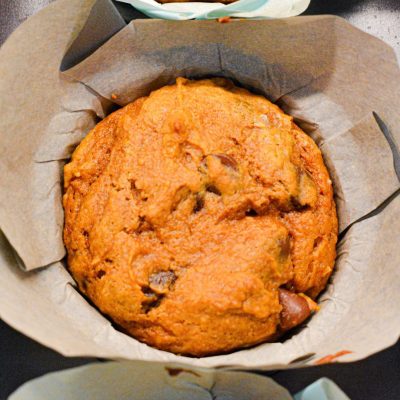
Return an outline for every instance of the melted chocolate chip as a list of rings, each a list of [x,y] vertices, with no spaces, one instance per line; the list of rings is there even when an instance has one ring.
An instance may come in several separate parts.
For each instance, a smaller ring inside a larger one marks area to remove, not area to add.
[[[209,184],[208,186],[207,184],[206,190],[211,193],[213,193],[217,195],[221,195],[221,193],[219,189],[215,186],[211,184]]]
[[[152,297],[156,296],[156,292],[155,294],[154,291],[148,286],[144,286],[140,288],[142,289],[141,290],[146,297]]]
[[[164,296],[163,294],[157,293],[150,287],[148,286],[142,286],[141,290],[146,298],[142,301],[142,311],[146,314],[152,310],[154,308],[156,308],[160,306]]]
[[[193,209],[193,212],[196,213],[200,211],[204,206],[204,196],[197,194],[196,197],[196,201],[195,205]]]
[[[106,272],[104,270],[100,269],[101,270],[97,271],[96,276],[99,280],[100,279],[105,275],[106,275]]]
[[[142,302],[141,307],[143,312],[147,314],[151,309],[158,307],[161,303],[163,296],[156,293],[148,286],[142,286],[141,289],[145,297],[145,298]]]
[[[257,210],[256,212],[254,209],[248,209],[245,213],[245,215],[250,217],[254,217],[258,216]]]
[[[163,297],[164,296],[156,296],[155,299],[147,302],[142,302],[142,311],[147,314],[149,312],[153,309],[159,307],[162,301]]]
[[[281,316],[280,321],[280,326],[283,331],[289,330],[300,324],[307,319],[311,315],[311,311],[306,300],[302,297],[297,294],[281,288],[279,290],[279,301],[282,306]]]
[[[291,196],[290,199],[290,203],[293,208],[297,211],[304,211],[309,209],[311,207],[308,205],[304,205],[300,203],[298,198],[295,196]]]

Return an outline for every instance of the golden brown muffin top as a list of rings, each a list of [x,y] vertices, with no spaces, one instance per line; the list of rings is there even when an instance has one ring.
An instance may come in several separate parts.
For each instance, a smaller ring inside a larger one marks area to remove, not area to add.
[[[64,237],[68,252],[69,267],[80,288],[102,312],[109,316],[128,333],[153,346],[178,353],[199,356],[224,352],[269,340],[281,332],[281,310],[278,289],[282,287],[314,297],[323,289],[334,265],[337,223],[331,183],[318,148],[279,108],[260,96],[254,95],[224,79],[194,81],[178,78],[175,85],[164,87],[110,115],[93,129],[77,148],[70,163],[65,166],[65,224]]]

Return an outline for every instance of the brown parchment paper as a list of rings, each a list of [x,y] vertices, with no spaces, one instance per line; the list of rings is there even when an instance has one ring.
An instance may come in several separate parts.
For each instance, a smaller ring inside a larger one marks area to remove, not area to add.
[[[138,20],[131,23],[102,44],[111,34],[122,28],[121,21],[114,15],[115,24],[97,33],[99,15],[115,12],[107,0],[59,0],[19,27],[0,51],[0,169],[0,227],[4,234],[0,238],[0,315],[6,322],[42,343],[66,355],[181,363],[209,367],[232,367],[272,369],[311,364],[319,357],[345,349],[353,351],[342,360],[357,360],[392,344],[400,334],[400,319],[397,307],[400,297],[399,263],[400,225],[400,205],[398,197],[376,215],[359,222],[400,188],[393,161],[396,157],[372,115],[373,111],[380,115],[398,142],[400,138],[400,122],[397,117],[400,101],[400,74],[393,51],[379,40],[359,31],[340,19],[332,16],[302,17],[287,20],[259,21],[237,21],[227,24],[219,24],[213,21],[178,21]],[[61,177],[63,164],[75,146],[95,123],[106,114],[113,102],[111,94],[117,94],[118,105],[123,105],[183,75],[193,77],[216,75],[229,77],[277,102],[319,143],[332,176],[336,192],[341,232],[350,227],[340,244],[336,270],[331,284],[321,300],[321,310],[301,331],[282,343],[270,343],[226,355],[196,359],[178,356],[151,348],[119,332],[79,294],[61,259],[65,253],[62,241]],[[85,56],[99,46],[91,56]]]

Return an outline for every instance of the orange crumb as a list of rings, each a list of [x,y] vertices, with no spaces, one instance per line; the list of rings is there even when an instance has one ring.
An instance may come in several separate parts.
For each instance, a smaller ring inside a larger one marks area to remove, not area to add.
[[[342,356],[352,353],[352,351],[344,350],[343,350],[334,354],[326,356],[318,360],[313,364],[318,365],[320,365],[330,363],[334,361],[336,359]]]
[[[217,22],[222,23],[227,23],[231,21],[231,18],[228,16],[224,16],[219,18],[218,17]]]
[[[113,100],[117,99],[118,96],[114,93],[113,94],[112,92],[111,97]]]

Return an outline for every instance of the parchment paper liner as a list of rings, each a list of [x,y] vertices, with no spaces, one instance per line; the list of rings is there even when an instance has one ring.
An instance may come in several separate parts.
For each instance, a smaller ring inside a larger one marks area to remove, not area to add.
[[[379,114],[398,141],[400,124],[397,114],[400,103],[400,74],[393,51],[378,40],[352,27],[339,18],[328,16],[294,18],[282,21],[242,21],[226,24],[204,21],[175,22],[138,19],[122,29],[90,56],[72,66],[123,26],[121,20],[114,14],[114,25],[94,24],[101,14],[115,11],[107,0],[59,0],[23,24],[0,51],[1,157],[0,226],[7,238],[1,236],[0,281],[0,315],[8,323],[42,343],[66,355],[84,355],[97,357],[185,363],[198,366],[272,369],[311,364],[316,358],[345,349],[353,351],[342,359],[347,361],[356,360],[389,346],[397,340],[400,330],[398,307],[400,296],[399,262],[400,226],[400,202],[397,196],[381,213],[357,223],[399,189],[399,183],[392,160],[399,153],[393,152],[372,115],[373,110]],[[151,348],[119,332],[76,291],[73,281],[60,261],[65,253],[62,241],[61,175],[63,163],[74,147],[95,123],[96,116],[103,117],[112,106],[111,93],[118,94],[118,104],[123,105],[181,75],[195,77],[210,75],[224,75],[278,102],[320,145],[334,182],[342,232],[351,225],[341,242],[333,282],[321,299],[321,309],[299,333],[282,343],[270,343],[227,355],[195,359],[178,356]],[[35,270],[27,273],[16,267],[16,259],[25,270]],[[60,63],[66,71],[60,74]]]

